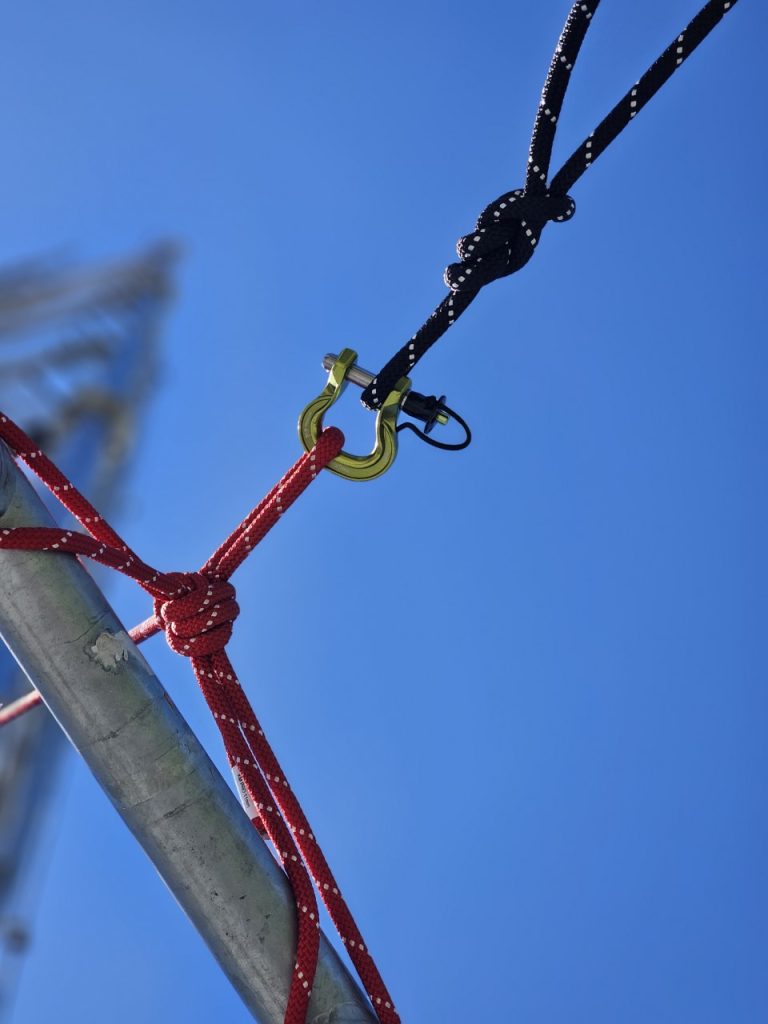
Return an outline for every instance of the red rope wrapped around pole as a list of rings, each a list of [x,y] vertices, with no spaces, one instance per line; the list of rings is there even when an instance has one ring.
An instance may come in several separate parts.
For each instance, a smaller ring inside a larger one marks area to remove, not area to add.
[[[197,572],[160,572],[142,561],[76,488],[15,423],[0,414],[0,437],[88,532],[34,526],[0,531],[0,548],[57,552],[90,558],[135,580],[154,600],[154,615],[129,632],[136,644],[163,630],[172,649],[188,659],[222,736],[227,756],[254,826],[269,836],[289,879],[295,897],[298,931],[296,962],[284,1019],[285,1024],[304,1024],[316,968],[319,945],[318,909],[313,879],[382,1024],[398,1024],[400,1018],[300,804],[296,798],[248,700],[225,650],[239,609],[230,577],[276,522],[342,448],[345,439],[337,428],[324,430],[313,449],[301,456],[263,500],[248,514]],[[0,711],[0,725],[40,702],[35,691]]]

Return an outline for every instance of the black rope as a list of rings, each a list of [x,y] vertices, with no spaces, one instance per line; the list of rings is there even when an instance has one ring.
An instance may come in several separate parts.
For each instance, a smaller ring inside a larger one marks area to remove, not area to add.
[[[576,150],[547,185],[557,122],[575,61],[600,0],[583,0],[573,3],[551,61],[533,127],[524,189],[507,192],[484,209],[473,232],[457,242],[459,261],[446,268],[444,278],[450,292],[408,342],[386,364],[361,395],[364,406],[377,410],[401,377],[409,375],[418,361],[464,312],[485,284],[521,269],[532,256],[544,227],[550,221],[561,222],[572,218],[576,206],[567,192],[738,1],[710,0]]]
[[[434,402],[435,413],[442,412],[461,426],[464,432],[464,438],[459,442],[450,443],[439,441],[430,436],[431,429],[436,421],[436,416],[423,431],[405,420],[396,426],[396,433],[406,430],[411,431],[427,444],[439,449],[449,451],[459,451],[468,447],[472,439],[471,430],[467,423],[457,412],[446,405],[443,398],[439,399],[431,397],[428,401]]]

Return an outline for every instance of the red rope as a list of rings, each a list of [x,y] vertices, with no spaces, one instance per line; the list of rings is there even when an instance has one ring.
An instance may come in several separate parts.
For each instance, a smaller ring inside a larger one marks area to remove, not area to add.
[[[144,563],[24,432],[7,417],[0,415],[0,436],[91,536],[60,528],[28,527],[0,531],[0,548],[59,552],[89,557],[136,580],[154,600],[154,615],[129,632],[137,644],[163,629],[171,649],[188,658],[221,733],[230,765],[242,783],[251,802],[254,825],[269,836],[288,876],[295,897],[298,931],[296,962],[284,1018],[285,1024],[304,1024],[317,964],[319,945],[318,910],[313,879],[382,1024],[398,1024],[399,1016],[305,815],[249,703],[225,650],[239,609],[229,577],[316,476],[340,451],[345,440],[338,428],[325,429],[312,451],[303,455],[271,491],[234,530],[197,573],[162,573]],[[21,699],[35,706],[35,693]]]
[[[7,724],[40,704],[43,700],[37,690],[32,690],[17,699],[11,703],[0,708],[0,726]]]

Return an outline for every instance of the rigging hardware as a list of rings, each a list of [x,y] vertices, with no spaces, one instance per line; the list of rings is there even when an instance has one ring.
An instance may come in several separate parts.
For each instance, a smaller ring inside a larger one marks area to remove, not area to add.
[[[343,451],[326,467],[332,472],[347,479],[358,480],[370,480],[382,475],[392,464],[397,454],[397,433],[406,428],[411,430],[427,443],[445,450],[460,450],[470,444],[471,434],[465,421],[445,405],[445,397],[427,396],[413,390],[409,377],[402,377],[378,408],[375,429],[375,446],[368,455],[358,456]],[[323,417],[330,406],[339,398],[347,383],[351,382],[364,389],[373,381],[374,375],[356,364],[357,353],[345,347],[339,355],[327,354],[323,359],[323,367],[330,372],[327,383],[322,393],[305,407],[299,419],[299,435],[303,446],[308,452],[315,445],[322,430]],[[465,439],[456,445],[439,442],[427,437],[436,424],[446,425],[454,418],[465,431]],[[410,424],[396,424],[400,411],[426,424],[423,431]]]

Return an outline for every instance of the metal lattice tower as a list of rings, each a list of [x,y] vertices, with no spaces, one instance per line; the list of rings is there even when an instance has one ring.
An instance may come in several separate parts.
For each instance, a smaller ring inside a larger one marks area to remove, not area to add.
[[[171,245],[160,245],[122,262],[87,268],[64,266],[55,261],[30,262],[0,273],[0,407],[39,440],[41,447],[105,509],[113,511],[120,497],[118,481],[134,448],[138,421],[155,376],[158,334],[170,295],[170,276],[176,253]],[[40,708],[0,732],[0,1021],[8,1018],[22,956],[28,940],[35,876],[39,869],[38,840],[66,744],[64,735],[45,708]],[[0,704],[7,704],[29,688],[8,652],[0,648]]]

